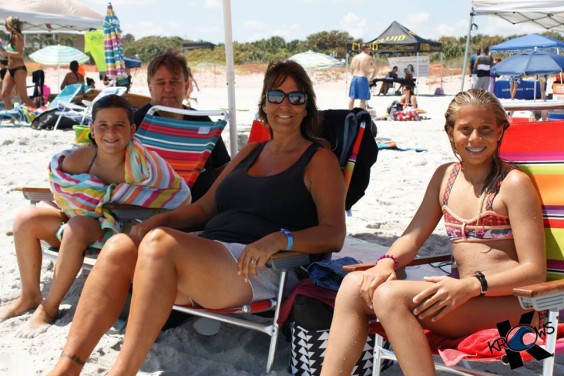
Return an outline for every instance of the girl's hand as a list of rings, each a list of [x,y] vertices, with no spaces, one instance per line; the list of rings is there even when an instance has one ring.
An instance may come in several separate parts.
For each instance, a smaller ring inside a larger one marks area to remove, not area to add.
[[[134,238],[137,238],[140,242],[146,234],[153,229],[160,225],[160,221],[158,220],[158,216],[154,216],[140,223],[133,225],[129,231],[129,235]]]
[[[419,320],[430,318],[432,322],[436,322],[442,318],[455,308],[463,304],[471,298],[473,293],[472,286],[467,278],[463,279],[457,279],[446,276],[431,276],[424,279],[434,285],[422,291],[413,298],[413,302],[417,306],[413,309],[413,313]]]
[[[280,233],[272,233],[252,243],[247,245],[240,256],[237,268],[238,274],[242,276],[247,282],[250,274],[254,277],[258,277],[258,268],[264,268],[267,260],[274,254],[278,252],[281,248],[280,244],[281,240],[284,235]]]
[[[373,309],[373,295],[376,288],[385,281],[397,279],[395,272],[392,268],[385,266],[378,267],[379,263],[377,265],[361,273],[361,281],[360,292],[362,297],[365,301],[367,305],[370,309]]]

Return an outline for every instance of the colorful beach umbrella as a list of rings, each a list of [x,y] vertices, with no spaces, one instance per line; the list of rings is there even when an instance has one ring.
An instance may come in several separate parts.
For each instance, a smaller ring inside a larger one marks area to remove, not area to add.
[[[80,63],[84,63],[89,61],[90,57],[84,53],[77,49],[69,46],[57,45],[52,45],[43,48],[33,53],[29,57],[36,62],[45,65],[56,65],[58,68],[58,88],[60,85],[60,65],[66,65],[75,60]]]
[[[314,52],[310,50],[306,52],[297,54],[287,58],[296,62],[301,65],[304,69],[308,70],[325,69],[331,67],[337,66],[341,66],[344,64],[340,61],[330,56],[320,53]]]
[[[121,29],[119,20],[115,14],[111,3],[108,3],[107,12],[103,22],[104,44],[106,67],[106,75],[111,78],[115,78],[119,80],[127,77],[126,67],[124,60],[123,45],[121,37]]]

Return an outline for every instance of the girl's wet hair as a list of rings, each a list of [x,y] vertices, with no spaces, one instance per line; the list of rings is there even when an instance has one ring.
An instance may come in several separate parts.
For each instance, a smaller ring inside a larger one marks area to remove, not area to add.
[[[304,68],[296,62],[291,60],[276,60],[269,64],[264,78],[262,91],[259,103],[258,110],[259,118],[265,123],[267,123],[267,115],[264,109],[267,92],[279,86],[289,77],[293,78],[299,90],[303,92],[307,95],[306,106],[306,115],[303,120],[301,126],[301,132],[304,137],[311,141],[318,141],[322,136],[322,131],[318,109],[316,103],[316,97],[311,80]]]
[[[104,109],[115,108],[120,108],[124,109],[127,115],[130,125],[134,123],[133,109],[129,103],[124,97],[114,94],[109,94],[111,95],[104,96],[99,99],[94,103],[92,111],[92,122],[94,122],[99,111]],[[94,139],[90,133],[89,138],[91,142],[95,145]]]
[[[448,135],[449,129],[454,129],[457,115],[460,108],[467,105],[488,107],[493,111],[496,118],[497,125],[502,128],[502,132],[497,144],[497,148],[493,156],[491,169],[485,181],[481,192],[484,197],[496,190],[496,184],[503,171],[503,162],[499,156],[498,151],[504,135],[505,131],[510,125],[505,110],[496,96],[485,90],[481,89],[469,89],[471,90],[461,92],[456,95],[450,103],[445,114],[445,124],[444,128]],[[460,157],[455,148],[453,141],[451,139],[451,148],[459,160]]]

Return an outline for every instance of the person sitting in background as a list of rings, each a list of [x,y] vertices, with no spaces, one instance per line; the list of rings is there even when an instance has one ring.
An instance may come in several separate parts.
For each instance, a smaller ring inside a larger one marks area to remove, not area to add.
[[[418,108],[416,94],[412,91],[414,90],[412,86],[408,85],[406,85],[403,92],[402,96],[401,96],[399,101],[401,105],[402,105],[404,109],[410,107],[416,109]]]
[[[413,73],[407,66],[405,69],[404,67],[404,79],[407,80],[414,82],[414,78]],[[402,90],[405,90],[406,86],[412,86],[408,84],[405,84],[402,86]]]
[[[75,60],[74,60],[70,62],[69,66],[70,72],[67,73],[64,78],[62,83],[61,84],[60,89],[63,90],[66,86],[79,83],[83,85],[84,85],[85,81],[84,75],[82,75],[79,71],[79,63]]]
[[[324,143],[313,84],[302,66],[291,60],[270,63],[266,72],[258,108],[259,116],[270,128],[272,139],[265,142],[247,144],[228,165],[209,191],[198,201],[167,213],[156,215],[131,229],[131,238],[121,233],[111,238],[101,253],[85,284],[62,354],[50,376],[78,374],[102,335],[108,330],[118,317],[133,280],[133,293],[125,340],[109,375],[135,375],[142,365],[174,303],[220,309],[236,306],[276,296],[280,272],[265,267],[265,261],[280,250],[296,249],[318,256],[327,251],[341,248],[345,237],[345,183],[335,154]],[[176,229],[206,226],[199,237]],[[288,290],[298,283],[294,271],[289,271]]]
[[[389,89],[393,86],[393,82],[383,81],[379,92],[379,95],[386,95]],[[394,66],[387,76],[388,78],[397,79],[398,77],[398,67]]]
[[[496,327],[497,323],[507,320],[517,323],[525,311],[512,293],[513,288],[545,281],[546,275],[545,242],[540,198],[531,179],[524,173],[500,159],[498,152],[505,131],[510,125],[504,108],[494,95],[484,90],[471,89],[457,94],[451,102],[445,114],[445,129],[458,162],[445,164],[437,168],[427,187],[422,203],[405,231],[379,259],[374,267],[367,270],[350,273],[344,278],[338,293],[321,375],[350,375],[353,367],[362,351],[368,331],[369,319],[375,315],[383,326],[404,375],[435,375],[435,370],[430,347],[423,329],[428,329],[442,336],[456,338],[474,333],[478,330]],[[426,277],[423,281],[397,280],[396,270],[409,264],[415,257],[419,249],[433,232],[442,216],[445,223],[459,277],[441,276]]]
[[[162,207],[172,209],[190,202],[190,191],[182,178],[175,173],[157,153],[146,150],[140,142],[133,140],[135,129],[132,110],[128,102],[122,96],[108,95],[95,102],[92,113],[91,136],[93,144],[87,147],[63,151],[53,156],[49,168],[49,181],[57,207],[47,206],[30,206],[19,212],[14,221],[14,235],[16,251],[22,284],[21,295],[10,304],[0,310],[0,322],[35,308],[27,329],[19,334],[24,337],[31,337],[45,331],[57,318],[61,302],[81,268],[85,250],[89,246],[100,249],[108,238],[121,230],[119,223],[103,205],[111,202],[158,208]],[[40,287],[41,245],[42,240],[59,249],[53,279],[47,296],[43,299]]]
[[[191,71],[184,56],[176,50],[170,49],[152,59],[147,69],[147,80],[152,101],[136,111],[134,115],[134,122],[138,128],[151,107],[158,105],[176,108],[194,109],[183,105],[183,101],[190,89],[190,81]],[[191,188],[193,199],[196,200],[205,194],[230,160],[230,158],[222,138],[219,139],[196,182]],[[196,121],[205,121],[210,119],[202,116],[193,116],[164,112],[157,112],[157,116]]]
[[[95,89],[95,80],[91,78],[87,77],[86,80],[85,92],[89,90]]]

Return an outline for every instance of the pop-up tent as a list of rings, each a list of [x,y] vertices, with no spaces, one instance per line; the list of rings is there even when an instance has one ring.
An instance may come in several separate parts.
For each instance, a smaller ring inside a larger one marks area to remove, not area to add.
[[[81,33],[93,29],[98,29],[102,27],[104,15],[85,5],[75,0],[59,0],[55,1],[51,0],[0,0],[0,26],[4,26],[5,19],[9,16],[17,16],[22,22],[22,28],[25,33],[54,33],[61,32],[68,33],[76,32]]]
[[[529,50],[542,49],[560,49],[564,48],[564,42],[556,39],[551,38],[536,34],[531,34],[512,39],[496,45],[490,47],[490,51],[506,51]]]
[[[534,24],[546,30],[564,32],[564,1],[560,0],[472,0],[472,9],[470,13],[470,19],[466,44],[463,67],[463,72],[466,72],[467,66],[468,53],[471,39],[471,32],[473,28],[475,16],[491,15],[496,16],[517,25],[526,24]],[[461,85],[461,90],[464,90],[464,73]]]
[[[430,52],[441,52],[441,43],[432,41],[422,38],[406,27],[394,20],[387,29],[378,37],[371,41],[367,42],[371,46],[371,50],[377,53],[407,53]]]

